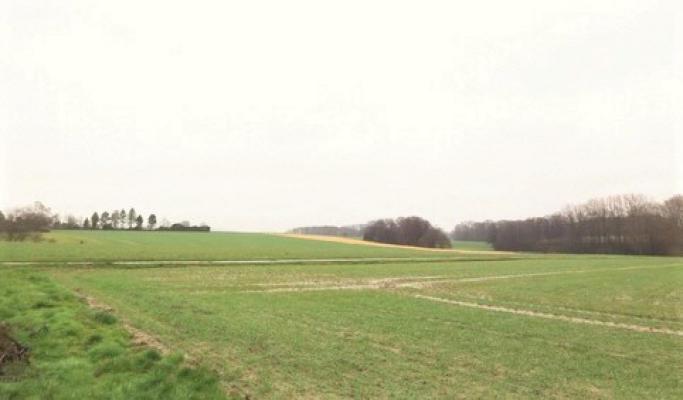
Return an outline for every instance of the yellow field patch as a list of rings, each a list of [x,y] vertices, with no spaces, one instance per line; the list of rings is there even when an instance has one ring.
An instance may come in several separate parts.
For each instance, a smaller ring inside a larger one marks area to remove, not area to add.
[[[344,237],[334,236],[316,235],[283,233],[278,233],[277,236],[303,239],[333,242],[340,243],[359,245],[393,248],[404,248],[404,249],[455,254],[486,254],[490,255],[511,254],[516,254],[513,252],[493,251],[461,250],[437,248],[428,248],[415,246],[403,245],[389,244],[362,240]]]

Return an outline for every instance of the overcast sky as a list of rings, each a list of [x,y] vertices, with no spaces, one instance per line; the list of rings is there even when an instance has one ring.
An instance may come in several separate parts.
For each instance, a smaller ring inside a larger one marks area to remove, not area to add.
[[[0,15],[0,208],[6,209],[40,200],[58,212],[86,216],[93,212],[133,206],[140,212],[179,221],[207,222],[217,229],[278,231],[301,225],[362,223],[374,218],[419,215],[447,229],[462,220],[514,218],[545,214],[592,197],[637,192],[659,200],[683,190],[683,31],[680,1],[579,0],[565,1],[240,1],[77,1],[1,0]]]

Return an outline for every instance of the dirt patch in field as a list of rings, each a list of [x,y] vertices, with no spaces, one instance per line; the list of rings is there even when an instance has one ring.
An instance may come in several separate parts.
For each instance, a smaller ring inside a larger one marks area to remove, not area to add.
[[[303,239],[341,243],[359,245],[380,247],[395,248],[433,252],[457,254],[489,254],[493,255],[516,254],[512,252],[496,251],[486,251],[449,249],[437,248],[429,248],[414,246],[390,244],[367,241],[356,239],[343,237],[318,235],[292,234],[275,234],[279,236]]]
[[[680,265],[676,263],[652,266],[634,266],[619,268],[609,268],[578,270],[559,271],[498,275],[458,278],[451,278],[440,276],[393,277],[389,278],[362,280],[345,280],[328,281],[322,280],[300,281],[260,284],[264,289],[258,290],[245,290],[244,292],[270,293],[275,292],[302,292],[309,291],[342,290],[385,289],[424,289],[446,284],[481,282],[495,280],[539,277],[570,274],[577,274],[603,272],[667,268]]]
[[[15,362],[26,360],[28,359],[29,349],[18,342],[10,335],[10,328],[6,325],[0,323],[0,376],[3,376],[3,367],[8,364]]]
[[[122,325],[127,332],[131,335],[131,342],[137,346],[145,346],[156,350],[165,355],[170,353],[169,349],[160,341],[156,337],[133,326],[126,320],[122,320]],[[104,311],[112,314],[115,310],[111,307],[98,301],[92,297],[88,296],[77,290],[78,295],[87,303],[90,308],[100,311]]]
[[[256,286],[272,288],[282,287],[313,286],[317,287],[336,286],[340,286],[356,284],[367,285],[397,282],[408,282],[448,278],[445,276],[442,275],[438,276],[412,276],[394,277],[371,279],[340,279],[334,280],[326,279],[322,279],[299,281],[273,282],[271,283],[259,283],[253,284]]]
[[[443,279],[443,276],[421,276],[413,277],[408,276],[404,277],[393,277],[376,279],[356,280],[321,280],[299,281],[275,283],[255,284],[266,288],[258,290],[247,290],[243,292],[257,293],[261,292],[265,293],[282,292],[316,291],[329,290],[351,290],[374,289],[388,289],[419,286],[422,283],[428,283],[432,280],[436,280]]]

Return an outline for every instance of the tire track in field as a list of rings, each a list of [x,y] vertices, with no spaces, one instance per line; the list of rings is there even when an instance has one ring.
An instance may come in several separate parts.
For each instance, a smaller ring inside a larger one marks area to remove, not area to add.
[[[492,280],[546,276],[599,272],[622,271],[644,269],[654,269],[667,268],[682,265],[679,263],[672,263],[663,265],[649,266],[633,266],[617,268],[606,268],[582,270],[557,271],[533,273],[498,275],[476,277],[440,279],[434,276],[416,277],[397,277],[369,280],[364,283],[334,284],[339,282],[332,282],[328,284],[319,281],[318,284],[310,281],[287,282],[277,283],[276,286],[292,286],[255,290],[245,290],[241,292],[255,293],[298,292],[313,291],[336,290],[352,290],[375,289],[404,288],[421,289],[439,284],[448,283],[457,283],[480,282]],[[404,279],[407,282],[399,282]]]
[[[652,269],[667,268],[677,266],[683,266],[681,263],[672,263],[653,266],[633,266],[617,268],[604,268],[584,270],[575,270],[557,271],[533,273],[515,274],[488,276],[465,278],[435,280],[428,282],[418,282],[416,287],[408,283],[405,284],[401,287],[412,288],[423,288],[428,284],[451,283],[456,283],[479,282],[492,280],[531,277],[575,274],[599,272],[622,271],[645,269]]]
[[[516,301],[496,299],[495,302],[514,307],[518,307],[537,308],[549,310],[551,313],[555,311],[592,315],[599,317],[605,317],[640,320],[651,323],[660,323],[667,324],[682,325],[683,321],[672,319],[665,319],[653,317],[641,316],[628,314],[610,313],[601,311],[578,309],[580,308],[569,307],[558,305],[528,303]],[[463,297],[470,299],[473,301],[482,300],[482,298],[477,296],[465,295],[459,293],[458,297],[462,298]],[[486,299],[484,300],[492,301],[492,299]]]
[[[490,311],[508,313],[510,314],[563,321],[578,324],[584,324],[618,328],[643,333],[655,333],[679,336],[683,337],[683,331],[661,328],[657,328],[631,324],[612,322],[576,317],[519,309],[490,305],[485,305],[481,304],[431,296],[416,294],[414,298],[422,299],[437,302]]]
[[[138,346],[145,346],[156,350],[165,355],[171,354],[169,348],[165,345],[156,337],[142,330],[135,327],[126,319],[119,316],[120,321],[124,329],[129,333],[131,337],[130,339],[132,344]],[[92,309],[110,313],[114,313],[114,309],[106,304],[102,303],[94,298],[85,294],[81,290],[77,289],[75,291],[76,295],[80,298]]]

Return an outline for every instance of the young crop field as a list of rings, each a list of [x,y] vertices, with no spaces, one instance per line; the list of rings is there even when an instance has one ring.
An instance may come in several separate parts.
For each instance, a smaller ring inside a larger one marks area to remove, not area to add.
[[[125,231],[89,231],[85,230],[71,231],[54,231],[44,235],[44,240],[37,242],[14,242],[0,241],[0,261],[39,261],[44,262],[67,261],[73,262],[88,261],[96,261],[100,262],[134,260],[160,261],[229,260],[370,258],[397,257],[461,257],[465,255],[456,251],[436,252],[397,246],[360,246],[342,242],[315,240],[307,240],[297,237],[256,233],[235,233],[219,232],[209,233]]]
[[[0,379],[0,398],[20,398],[27,393],[37,397],[66,398],[72,392],[96,397],[108,389],[114,398],[165,398],[411,398],[575,398],[606,399],[679,398],[683,384],[683,258],[655,257],[549,255],[532,257],[503,255],[485,260],[470,256],[445,260],[427,258],[441,253],[315,241],[256,234],[209,234],[189,244],[163,243],[171,236],[137,233],[146,239],[142,245],[157,249],[157,259],[214,259],[227,256],[237,259],[404,257],[400,260],[349,263],[228,265],[19,265],[0,267],[0,319],[11,325],[16,339],[32,348],[31,362],[8,383]],[[111,259],[139,259],[108,252],[114,236],[86,233],[85,240],[103,242],[101,250],[89,250],[90,257],[110,255]],[[201,257],[199,240],[226,246]],[[49,254],[43,251],[27,258],[42,260]],[[63,256],[74,261],[76,253],[64,250]],[[23,260],[16,252],[9,258]]]

